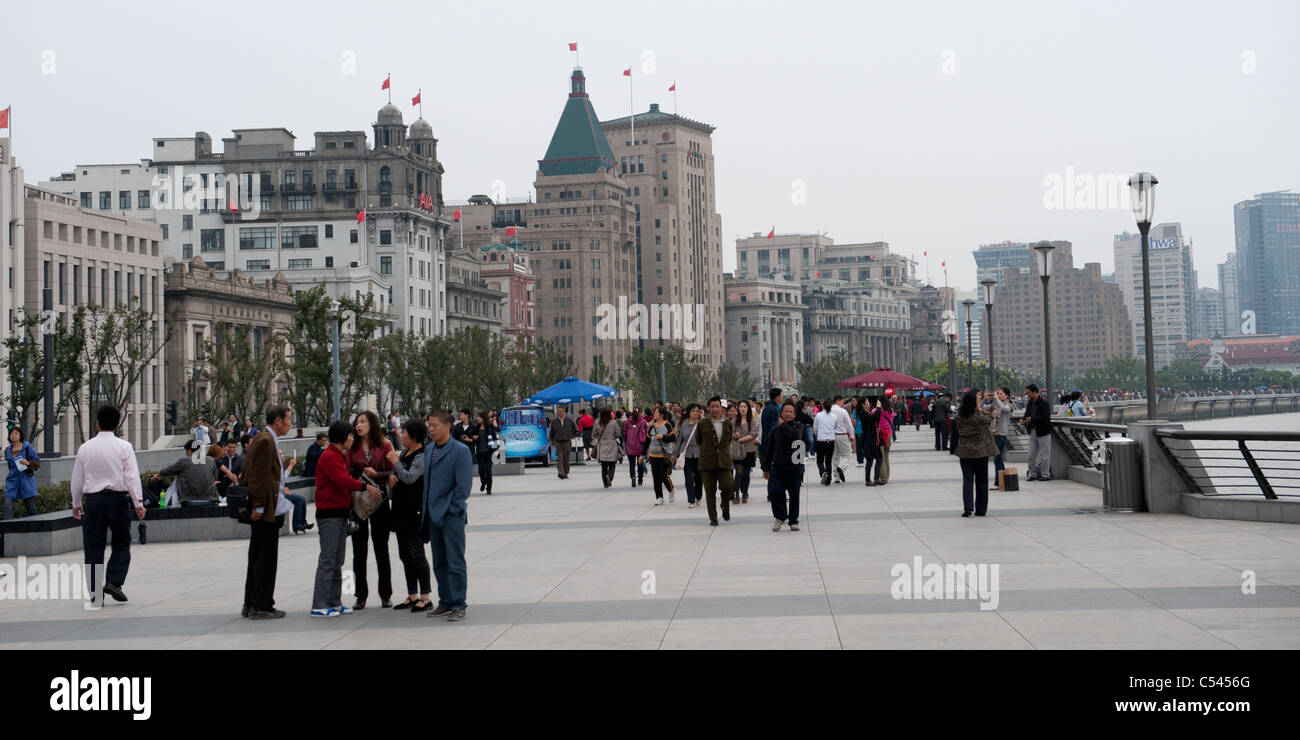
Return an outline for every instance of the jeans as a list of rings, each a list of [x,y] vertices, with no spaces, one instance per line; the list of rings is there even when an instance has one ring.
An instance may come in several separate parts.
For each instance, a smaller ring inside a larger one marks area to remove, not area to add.
[[[1004,455],[1007,444],[1007,438],[1003,435],[994,435],[994,440],[999,452],[994,458],[994,470],[995,480],[998,473],[1005,469],[1004,460]]]
[[[944,422],[936,422],[935,427],[935,450],[947,450],[949,443],[949,430],[946,421]]]
[[[438,605],[455,610],[465,610],[467,606],[467,566],[465,558],[465,530],[467,515],[465,510],[454,514],[448,512],[440,522],[428,522],[432,569],[437,583]]]
[[[3,517],[4,521],[13,519],[14,510],[16,499],[4,498]],[[30,516],[34,516],[38,514],[37,508],[35,502],[35,497],[23,499],[26,515]]]
[[[700,478],[699,461],[698,457],[687,457],[685,460],[684,469],[685,485],[688,499],[688,503],[695,503],[699,501],[703,498],[702,493],[703,486]]]
[[[877,448],[877,452],[878,456],[877,461],[877,483],[887,483],[890,476],[889,453],[890,449],[890,445],[883,445]]]
[[[963,478],[963,511],[973,511],[977,514],[982,515],[986,513],[988,502],[988,456],[976,458],[961,458],[960,462]]]
[[[377,589],[381,600],[388,601],[393,594],[391,571],[391,561],[388,544],[388,540],[391,529],[391,510],[387,500],[375,510],[367,520],[360,522],[360,527],[351,537],[353,548],[353,566],[357,600],[363,602],[367,600],[369,593],[367,574],[368,540],[373,542],[378,576]]]
[[[633,455],[629,454],[627,458],[628,462],[630,479],[633,485],[637,485],[641,483],[644,477],[646,464],[644,455]]]
[[[342,596],[341,592],[342,572],[346,557],[347,532],[348,516],[342,516],[321,518],[318,511],[317,522],[318,526],[320,550],[312,600],[312,609],[325,609],[342,606]]]
[[[1031,429],[1027,434],[1029,441],[1028,478],[1050,478],[1052,474],[1051,463],[1051,434],[1039,436]]]
[[[854,446],[858,465],[863,465],[866,455],[866,443],[863,438],[861,432],[859,431],[856,436]]]
[[[83,546],[86,565],[102,565],[109,531],[112,535],[112,551],[105,574],[105,582],[118,586],[124,585],[130,563],[130,520],[135,517],[134,506],[129,494],[124,492],[104,491],[82,496],[83,515],[82,520]],[[91,584],[92,588],[97,590],[103,584]]]
[[[781,521],[788,521],[792,524],[798,524],[799,514],[800,475],[795,468],[775,467],[771,469],[768,484],[768,498],[771,505],[774,518]],[[789,497],[789,504],[787,510],[787,493]]]
[[[880,448],[874,445],[866,444],[867,458],[865,469],[866,474],[865,479],[868,483],[880,481],[883,470],[881,466],[882,459]]]
[[[305,530],[307,525],[306,516],[306,502],[304,497],[300,495],[290,493],[286,493],[285,496],[293,504],[292,521],[292,527],[293,531],[297,532]]]

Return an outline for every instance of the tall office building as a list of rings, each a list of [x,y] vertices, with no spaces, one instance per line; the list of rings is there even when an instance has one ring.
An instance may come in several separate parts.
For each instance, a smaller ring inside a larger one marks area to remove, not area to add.
[[[1225,262],[1218,265],[1218,271],[1219,291],[1222,304],[1222,323],[1221,330],[1224,335],[1231,335],[1239,333],[1241,319],[1238,296],[1238,261],[1237,256],[1234,252],[1228,254]]]
[[[532,263],[537,276],[537,302],[540,339],[560,343],[571,355],[580,377],[587,377],[598,362],[614,372],[626,367],[629,353],[639,342],[628,335],[626,323],[610,337],[598,336],[601,306],[619,306],[619,298],[634,298],[637,284],[635,207],[585,87],[585,77],[581,68],[573,69],[569,96],[544,157],[540,161],[535,183],[536,200],[524,238],[537,243]],[[655,329],[661,337],[672,330],[671,326]],[[647,348],[657,339],[644,341]]]
[[[1192,264],[1191,246],[1184,238],[1180,223],[1153,224],[1149,236],[1150,286],[1155,366],[1161,369],[1185,354],[1186,345],[1192,338],[1195,317],[1194,306],[1196,282]],[[1123,294],[1125,306],[1132,325],[1133,346],[1131,352],[1134,357],[1145,357],[1142,260],[1140,235],[1125,232],[1114,237],[1116,283]]]
[[[1199,287],[1196,292],[1195,311],[1195,339],[1210,339],[1224,334],[1223,300],[1218,290],[1211,288]]]
[[[1068,242],[1053,242],[1058,245],[1052,255],[1049,289],[1051,312],[1052,359],[1054,369],[1074,374],[1102,365],[1114,356],[1130,356],[1132,352],[1132,328],[1119,286],[1102,282],[1099,263],[1086,263],[1082,269],[1073,268],[1072,245]],[[1042,308],[1042,285],[1036,263],[1029,274],[1007,268],[996,294],[992,331],[987,334],[997,367],[1010,368],[1024,375],[1042,376],[1045,366]]]
[[[776,384],[788,389],[799,387],[798,363],[804,361],[804,321],[805,309],[799,284],[780,277],[756,278],[733,278],[729,273],[725,279],[726,293],[725,317],[727,334],[727,362],[748,371],[758,385],[759,394]]]
[[[1007,241],[982,245],[973,252],[977,267],[977,283],[989,278],[1000,281],[1006,269],[1011,268],[1020,273],[1028,273],[1032,271],[1032,259],[1031,244]]]
[[[689,353],[713,371],[725,361],[726,345],[721,218],[716,209],[714,160],[711,137],[714,126],[660,110],[658,103],[650,105],[649,111],[601,123],[617,165],[616,171],[627,186],[629,201],[634,208],[636,288],[628,303],[703,306],[702,347]]]
[[[1234,208],[1236,251],[1238,262],[1239,309],[1254,311],[1256,333],[1296,334],[1300,332],[1300,242],[1300,195],[1285,190],[1259,194],[1255,199],[1238,202]]]
[[[25,240],[25,218],[23,170],[18,166],[11,149],[11,139],[3,136],[0,140],[0,278],[7,281],[0,284],[0,318],[7,319],[9,327],[16,326],[16,309],[23,307],[23,299]],[[0,388],[10,388],[7,370],[0,366]]]

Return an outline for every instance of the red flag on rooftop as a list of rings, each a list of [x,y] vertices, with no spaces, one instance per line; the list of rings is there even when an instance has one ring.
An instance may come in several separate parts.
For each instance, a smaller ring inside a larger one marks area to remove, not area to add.
[[[569,48],[570,51],[574,51],[576,52],[578,48],[578,44],[576,42],[572,42],[568,44]]]
[[[457,208],[454,213],[453,216],[454,220],[455,220],[459,221],[461,217],[461,209]]]
[[[669,91],[675,92],[676,90],[676,86],[675,82],[670,86]]]
[[[631,77],[632,73],[632,71],[631,67],[629,67],[623,72],[623,76]]]
[[[356,216],[357,223],[361,223],[365,222],[366,218],[366,212],[363,208]]]
[[[10,107],[0,110],[0,128],[6,129],[9,128],[9,123]]]
[[[381,86],[381,90],[385,90],[390,89],[390,85],[391,75],[386,77]]]
[[[511,236],[515,236],[517,232],[517,227],[512,225],[507,228],[504,235]]]
[[[770,231],[766,238],[770,239],[774,239],[774,226]]]
[[[412,106],[418,106],[421,102],[421,93],[417,93],[417,95],[413,97],[412,102]]]

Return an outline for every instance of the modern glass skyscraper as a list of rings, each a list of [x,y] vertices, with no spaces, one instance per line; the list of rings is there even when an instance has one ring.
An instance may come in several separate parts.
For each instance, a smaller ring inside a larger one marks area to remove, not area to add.
[[[1300,195],[1287,190],[1258,194],[1255,199],[1240,202],[1234,207],[1236,250],[1238,258],[1238,300],[1241,311],[1253,310],[1255,317],[1255,333],[1300,334],[1300,260]]]
[[[1159,369],[1166,366],[1185,352],[1187,343],[1193,338],[1196,279],[1190,244],[1185,240],[1179,222],[1155,224],[1149,233],[1149,262],[1151,270],[1151,294],[1155,364]],[[1142,299],[1143,285],[1140,234],[1125,232],[1114,237],[1116,281],[1124,296],[1125,305],[1132,322],[1133,356],[1145,357],[1145,331]]]

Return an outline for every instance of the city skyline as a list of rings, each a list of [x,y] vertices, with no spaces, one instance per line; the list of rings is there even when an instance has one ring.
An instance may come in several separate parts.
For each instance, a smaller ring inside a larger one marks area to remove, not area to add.
[[[15,26],[30,29],[0,51],[11,78],[1,105],[13,105],[14,152],[33,183],[84,163],[139,162],[156,136],[226,135],[233,128],[284,125],[305,142],[313,131],[364,130],[387,97],[379,85],[391,73],[393,102],[414,118],[410,99],[420,91],[446,167],[448,202],[479,193],[515,199],[531,196],[537,161],[553,130],[566,75],[576,60],[566,44],[577,41],[593,101],[606,121],[652,105],[716,126],[717,206],[723,218],[724,270],[736,269],[735,239],[756,233],[827,233],[841,243],[886,240],[897,254],[914,256],[937,284],[948,261],[950,285],[974,286],[973,249],[998,241],[1070,240],[1078,258],[1113,270],[1112,237],[1133,227],[1132,215],[1104,189],[1091,195],[1114,208],[1079,210],[1078,186],[1066,186],[1061,210],[1046,208],[1054,178],[1112,178],[1143,169],[1158,174],[1156,219],[1181,222],[1193,244],[1200,286],[1212,286],[1215,267],[1233,248],[1232,206],[1261,192],[1294,189],[1300,146],[1269,123],[1295,119],[1296,58],[1288,34],[1300,18],[1291,4],[1268,4],[1269,23],[1219,12],[1215,3],[1007,10],[999,24],[971,24],[977,9],[953,5],[936,15],[897,9],[836,8],[837,25],[824,26],[824,14],[782,17],[781,24],[759,24],[779,6],[760,4],[744,19],[723,8],[693,7],[687,12],[548,11],[507,3],[487,8],[439,8],[434,27],[476,31],[439,33],[440,46],[421,44],[419,24],[361,38],[342,20],[343,6],[322,5],[310,18],[279,7],[258,7],[252,24],[236,3],[232,22],[213,19],[194,26],[184,48],[211,50],[192,64],[174,62],[167,35],[186,12],[148,5],[54,17],[49,9],[24,7],[11,12]],[[154,40],[117,49],[113,85],[88,51],[103,36]],[[1129,120],[1116,111],[1164,100],[1170,112]],[[810,34],[854,36],[855,44],[804,45]],[[759,55],[756,49],[797,47],[799,56]],[[1095,54],[1099,39],[1133,54]],[[715,44],[697,44],[699,34],[720,27]],[[87,111],[93,111],[95,136],[83,132]],[[1252,149],[1276,129],[1263,155]]]

